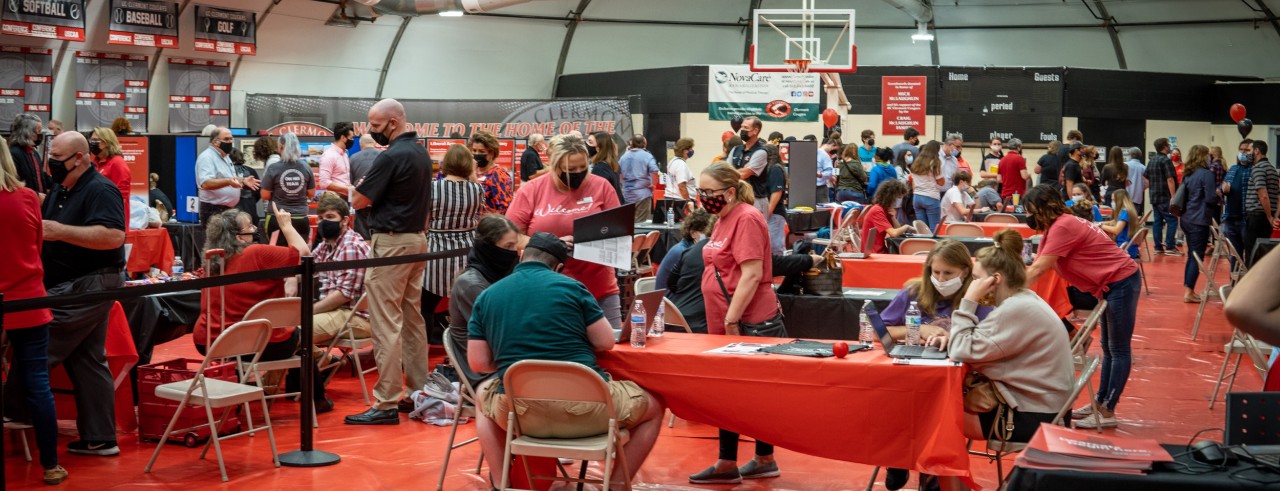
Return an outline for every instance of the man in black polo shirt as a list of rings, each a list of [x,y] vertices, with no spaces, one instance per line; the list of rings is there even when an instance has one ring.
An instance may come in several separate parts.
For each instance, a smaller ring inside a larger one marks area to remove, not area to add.
[[[368,114],[368,132],[379,145],[390,145],[377,158],[361,182],[357,183],[352,202],[355,209],[370,208],[369,221],[372,258],[420,254],[428,252],[424,231],[431,199],[431,162],[425,148],[416,142],[417,132],[407,131],[404,106],[392,99],[385,99],[373,105]],[[404,383],[412,390],[423,388],[428,378],[428,345],[425,322],[420,311],[424,262],[368,269],[365,281],[378,376],[373,392],[377,402],[367,412],[345,417],[345,424],[372,425],[392,425],[400,423],[396,407],[406,395]]]
[[[744,119],[740,132],[740,136],[744,144],[731,150],[730,159],[742,179],[746,179],[752,186],[755,198],[754,205],[761,213],[763,217],[769,217],[768,204],[768,154],[765,149],[764,142],[760,140],[760,134],[762,130],[762,121],[757,117],[751,116]]]
[[[48,166],[54,187],[42,205],[44,243],[41,257],[44,268],[44,285],[50,297],[119,288],[122,283],[121,271],[125,264],[123,250],[126,223],[122,196],[115,184],[97,172],[90,159],[88,142],[80,132],[66,132],[53,139],[48,154]],[[105,347],[111,302],[62,304],[52,309],[53,320],[49,327],[48,363],[51,367],[62,364],[74,387],[79,439],[68,444],[68,452],[86,455],[117,455],[119,451],[115,435],[114,396],[113,379],[106,362]],[[21,386],[22,377],[12,377],[6,387],[6,401],[22,401],[26,390]],[[16,419],[24,419],[20,413],[10,413]]]
[[[539,152],[545,151],[545,136],[539,133],[534,133],[529,136],[526,147],[521,157],[520,167],[521,177],[521,182],[527,182],[547,172],[541,160]]]

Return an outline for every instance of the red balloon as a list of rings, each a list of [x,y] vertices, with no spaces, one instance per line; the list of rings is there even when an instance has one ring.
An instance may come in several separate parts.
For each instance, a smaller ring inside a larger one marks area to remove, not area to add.
[[[836,125],[839,121],[839,115],[835,109],[829,108],[824,110],[822,114],[822,120],[824,124],[828,129]]]
[[[735,131],[727,130],[722,134],[722,143],[726,141],[736,135]]]
[[[1234,122],[1238,123],[1247,116],[1246,109],[1244,105],[1237,103],[1230,106],[1230,115]]]

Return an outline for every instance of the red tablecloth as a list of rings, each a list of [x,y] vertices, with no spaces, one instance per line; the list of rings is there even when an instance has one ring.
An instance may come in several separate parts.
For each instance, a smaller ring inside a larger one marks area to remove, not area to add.
[[[622,343],[610,351],[598,353],[598,362],[616,379],[633,381],[663,399],[674,413],[684,419],[723,428],[805,454],[849,462],[907,469],[938,475],[970,477],[970,467],[963,434],[962,367],[897,366],[879,349],[851,354],[846,359],[767,355],[753,356],[708,354],[704,352],[738,341],[764,343],[788,341],[768,338],[704,335],[668,332],[663,338],[650,338],[647,348],[638,349]]]
[[[130,275],[149,272],[150,268],[155,267],[167,273],[171,272],[173,260],[175,255],[172,243],[168,233],[164,228],[153,229],[129,230],[126,234],[126,244],[132,245],[126,268]]]
[[[137,419],[134,411],[131,385],[127,383],[130,371],[138,360],[138,355],[124,311],[118,302],[113,302],[109,317],[105,349],[108,366],[112,375],[115,392],[115,413],[118,430],[126,432],[133,431],[137,425]],[[52,369],[50,375],[51,386],[54,390],[57,415],[62,420],[74,420],[77,414],[73,396],[73,387],[63,368],[58,366]]]
[[[910,279],[921,276],[926,255],[908,255],[876,254],[867,259],[847,259],[842,261],[843,287],[899,289]],[[1055,271],[1049,270],[1030,288],[1043,298],[1058,314],[1064,317],[1070,315],[1072,308],[1066,292],[1067,283]]]
[[[1038,233],[1025,224],[1012,224],[1002,223],[980,222],[971,223],[982,228],[986,237],[993,237],[996,232],[1009,228],[1017,231],[1025,238],[1030,238]],[[938,235],[947,235],[946,231],[948,223],[944,222],[939,230]]]

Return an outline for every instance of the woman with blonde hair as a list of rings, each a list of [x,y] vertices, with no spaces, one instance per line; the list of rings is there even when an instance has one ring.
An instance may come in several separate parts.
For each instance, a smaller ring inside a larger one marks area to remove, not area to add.
[[[100,127],[94,129],[88,141],[90,154],[100,173],[114,183],[119,190],[124,200],[126,213],[129,208],[128,204],[130,196],[131,178],[131,172],[128,166],[124,161],[119,143],[114,132],[110,128]]]
[[[587,149],[582,139],[571,135],[560,135],[550,140],[548,174],[526,183],[518,189],[506,214],[521,232],[521,249],[530,236],[538,232],[548,232],[571,244],[574,220],[588,215],[620,206],[619,195],[609,181],[589,171]],[[564,266],[562,273],[584,284],[599,304],[614,329],[622,329],[622,315],[618,283],[613,268],[569,257]],[[598,158],[612,148],[610,139],[597,136]],[[607,167],[608,162],[595,167]]]
[[[445,177],[431,182],[432,188],[429,221],[427,225],[428,253],[472,248],[476,225],[486,212],[485,188],[475,180],[476,167],[472,151],[463,145],[455,144],[448,148],[441,162],[441,169]],[[421,309],[430,340],[439,342],[443,329],[438,329],[435,313],[442,298],[448,297],[453,281],[466,265],[465,257],[456,256],[448,258],[430,260],[425,264]]]
[[[591,158],[590,173],[603,178],[614,188],[619,202],[623,201],[619,160],[617,145],[611,135],[603,132],[593,133],[597,153]]]
[[[921,147],[920,155],[911,162],[910,170],[912,189],[912,203],[916,219],[924,221],[930,229],[934,229],[941,220],[941,186],[946,182],[941,173],[941,162],[939,156],[941,144],[935,140],[927,143]]]
[[[1125,189],[1118,189],[1110,194],[1113,204],[1113,210],[1111,219],[1098,225],[1114,238],[1118,246],[1122,246],[1130,241],[1142,227],[1136,208],[1129,195]],[[1125,251],[1130,257],[1135,259],[1139,257],[1138,244],[1134,243]]]
[[[704,170],[699,177],[699,197],[704,209],[717,217],[716,224],[702,250],[705,267],[702,276],[701,288],[705,302],[708,332],[712,334],[742,335],[741,324],[749,323],[781,322],[781,315],[772,285],[772,259],[768,229],[764,217],[754,206],[754,194],[751,186],[729,163],[715,163]],[[700,484],[740,483],[742,479],[776,477],[780,475],[770,444],[757,440],[755,458],[739,469],[737,465],[738,434],[721,429],[719,458],[714,465],[688,478],[691,483]]]

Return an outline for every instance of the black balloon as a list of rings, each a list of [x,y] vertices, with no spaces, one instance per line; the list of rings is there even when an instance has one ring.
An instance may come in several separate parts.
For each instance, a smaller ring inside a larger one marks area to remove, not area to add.
[[[734,132],[739,131],[743,123],[743,117],[733,117],[730,121],[731,126]]]
[[[1238,123],[1237,128],[1242,138],[1247,138],[1253,127],[1252,121],[1248,118],[1243,118]]]

